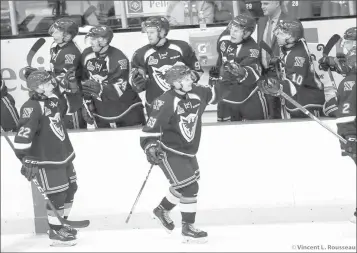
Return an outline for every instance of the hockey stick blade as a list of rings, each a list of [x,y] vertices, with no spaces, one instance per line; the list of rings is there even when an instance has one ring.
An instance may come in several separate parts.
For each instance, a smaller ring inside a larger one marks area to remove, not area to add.
[[[323,50],[323,55],[325,56],[329,55],[329,54],[332,49],[341,38],[341,36],[337,34],[334,34],[329,40],[325,46]]]
[[[264,41],[262,40],[259,44],[259,46],[260,48],[265,50],[270,56],[273,56],[273,51],[269,45]]]
[[[43,45],[45,44],[46,40],[43,38],[39,38],[32,47],[29,52],[27,56],[27,62],[28,66],[31,66],[32,61],[34,56]]]
[[[90,225],[90,221],[88,220],[82,220],[78,221],[66,220],[62,218],[61,223],[68,225],[74,228],[84,228],[89,226]]]

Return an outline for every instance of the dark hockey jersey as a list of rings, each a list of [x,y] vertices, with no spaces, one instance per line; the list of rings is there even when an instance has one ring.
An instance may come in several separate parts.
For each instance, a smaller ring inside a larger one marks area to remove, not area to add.
[[[19,128],[15,138],[14,145],[17,156],[21,158],[26,155],[35,157],[40,161],[40,165],[53,165],[53,166],[66,164],[70,162],[75,158],[75,154],[65,126],[63,122],[63,116],[67,113],[73,112],[78,110],[78,106],[81,105],[81,98],[78,96],[68,97],[68,99],[59,99],[57,95],[53,95],[49,98],[44,100],[36,100],[30,99],[24,103],[20,110],[20,115]]]
[[[193,70],[203,73],[203,71],[191,46],[186,41],[172,40],[167,40],[163,46],[156,47],[149,44],[135,51],[132,60],[132,70],[142,68],[149,77],[150,83],[145,87],[146,93],[146,102],[151,104],[153,100],[171,88],[169,84],[165,82],[163,76],[167,70],[177,63],[183,63]],[[132,78],[130,75],[129,81],[132,86]],[[133,87],[136,92],[140,92],[144,90],[135,90],[134,85]]]
[[[338,133],[343,136],[352,135],[356,135],[356,77],[356,73],[351,73],[342,80],[338,88],[337,96],[327,101],[324,107],[326,116],[337,116],[337,121]]]
[[[258,59],[259,55],[259,48],[255,40],[251,37],[240,44],[230,42],[230,35],[222,35],[217,44],[219,55],[219,57],[216,64],[220,67],[226,61],[230,62],[234,62],[238,64],[245,69],[247,74],[242,81],[239,82],[243,85],[237,85],[233,87],[232,91],[228,97],[223,101],[230,103],[243,103],[250,95],[250,94],[255,92],[257,87],[256,83],[260,77],[261,73],[261,69],[260,64]]]
[[[1,98],[1,107],[0,124],[4,131],[15,131],[17,130],[17,126],[19,122],[19,116],[17,110],[15,106],[15,101],[12,96],[8,93],[7,88],[3,82],[2,82],[0,90]]]
[[[205,109],[208,104],[215,104],[228,95],[231,90],[232,86],[220,83],[212,87],[206,86],[194,85],[192,90],[185,95],[179,95],[176,91],[172,89],[166,92],[153,101],[152,105],[153,109],[148,120],[146,125],[143,129],[144,134],[140,139],[141,145],[144,150],[150,144],[154,142],[160,141],[163,149],[184,156],[194,157],[198,151],[201,135],[202,115]],[[160,136],[162,130],[162,136]]]
[[[79,79],[81,71],[80,60],[81,54],[80,50],[76,44],[72,41],[68,42],[68,43],[61,47],[56,43],[52,43],[50,50],[50,55],[51,57],[50,62],[50,66],[51,70],[57,78],[63,77],[66,72],[72,67],[76,68],[77,72],[76,74]]]
[[[103,91],[101,96],[101,100],[94,99],[95,114],[102,119],[114,122],[124,112],[132,105],[141,105],[142,101],[136,92],[134,92],[128,83],[129,73],[129,63],[128,59],[121,50],[111,46],[109,46],[108,50],[103,54],[94,53],[91,47],[85,49],[82,54],[81,60],[83,67],[83,80],[91,79],[100,83],[103,85]]]

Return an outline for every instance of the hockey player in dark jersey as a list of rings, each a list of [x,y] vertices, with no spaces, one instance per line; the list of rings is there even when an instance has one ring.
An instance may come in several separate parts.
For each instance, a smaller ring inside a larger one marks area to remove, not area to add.
[[[50,69],[60,85],[59,87],[60,91],[64,93],[66,92],[61,86],[61,82],[67,71],[74,68],[76,78],[80,81],[82,68],[80,64],[81,51],[73,40],[77,35],[79,31],[79,27],[75,22],[68,18],[61,18],[54,22],[49,29],[49,33],[54,39],[50,49],[50,53],[51,57],[50,62]],[[64,120],[67,129],[87,129],[87,119],[89,123],[92,123],[88,114],[84,107],[80,107],[79,110],[70,115],[65,115]]]
[[[19,128],[15,138],[14,148],[17,156],[22,162],[21,173],[29,180],[36,177],[38,181],[61,216],[67,218],[69,214],[77,188],[76,175],[72,162],[75,157],[74,151],[65,126],[63,122],[63,117],[67,114],[77,111],[81,104],[81,96],[69,95],[67,100],[60,100],[56,94],[60,94],[58,90],[56,79],[49,72],[38,70],[26,73],[30,73],[26,81],[30,96],[29,100],[24,103],[20,110]],[[49,206],[47,206],[47,216],[50,229],[49,236],[54,245],[75,245],[77,230],[67,226],[62,226]],[[63,80],[67,79],[66,75]]]
[[[91,101],[89,107],[95,116],[98,127],[103,128],[112,128],[139,125],[145,125],[145,118],[142,101],[138,95],[131,87],[128,83],[129,75],[129,61],[122,51],[110,45],[113,36],[113,32],[109,26],[100,25],[92,28],[86,36],[86,41],[90,43],[91,47],[86,48],[82,53],[81,60],[83,67],[83,74],[82,78],[83,92],[87,100]]]
[[[356,55],[357,39],[357,27],[352,27],[345,31],[341,44],[344,54],[339,57],[339,60],[337,57],[325,56],[319,60],[322,69],[334,71],[344,76],[344,78],[339,85],[336,96],[326,102],[324,109],[327,116],[337,117],[337,121],[336,121],[339,134],[346,139],[347,143],[341,143],[342,156],[350,156],[356,164],[356,137],[357,133],[356,126],[356,112],[357,108],[356,101],[356,85],[357,63]],[[356,224],[356,218],[357,208],[351,221]]]
[[[236,81],[243,85],[234,86],[232,93],[226,98],[218,104],[217,113],[217,120],[222,121],[262,120],[268,118],[268,111],[266,95],[259,90],[256,84],[261,74],[261,67],[258,59],[259,55],[259,47],[251,35],[254,31],[256,26],[256,20],[249,14],[242,13],[233,19],[228,26],[229,35],[225,31],[216,44],[219,55],[217,62],[217,66],[219,67],[226,62],[234,62],[238,68],[237,71]]]
[[[182,216],[182,234],[184,238],[184,242],[195,241],[206,241],[207,233],[194,227],[196,213],[197,197],[199,187],[197,182],[200,176],[196,155],[200,143],[202,123],[201,119],[206,106],[210,104],[215,104],[230,93],[233,86],[240,84],[235,81],[235,76],[225,71],[218,82],[219,72],[210,73],[213,86],[203,86],[193,82],[191,75],[191,70],[188,66],[182,65],[176,65],[166,71],[164,78],[165,82],[173,87],[154,100],[152,106],[152,111],[146,125],[143,129],[144,134],[140,139],[141,146],[144,150],[147,156],[148,161],[152,164],[159,165],[167,178],[170,182],[171,186],[167,195],[162,200],[158,207],[153,210],[154,217],[158,219],[168,232],[171,232],[175,226],[168,213],[179,203]]]
[[[304,30],[300,20],[284,19],[278,22],[274,31],[278,43],[280,48],[280,57],[275,59],[275,57],[270,60],[270,66],[274,69],[278,61],[282,62],[280,75],[286,84],[284,87],[284,91],[311,112],[317,116],[322,115],[322,107],[325,101],[325,98],[323,85],[316,72],[304,37]],[[305,118],[307,116],[288,102],[285,102],[282,98],[282,118]]]
[[[148,116],[150,113],[150,106],[154,99],[161,95],[164,92],[170,89],[170,85],[166,83],[163,77],[166,71],[174,65],[178,63],[183,63],[191,68],[193,81],[198,81],[203,72],[199,62],[192,48],[187,42],[179,40],[172,40],[166,38],[170,29],[168,20],[163,17],[151,17],[142,23],[143,32],[146,32],[148,37],[149,43],[135,51],[132,60],[132,68],[129,81],[135,91],[139,93],[146,90],[146,108]]]
[[[0,90],[1,104],[0,125],[5,132],[10,131],[17,131],[17,128],[19,120],[19,116],[17,110],[15,106],[15,101],[12,96],[8,93],[7,88],[5,84],[5,83],[0,74],[1,84]]]

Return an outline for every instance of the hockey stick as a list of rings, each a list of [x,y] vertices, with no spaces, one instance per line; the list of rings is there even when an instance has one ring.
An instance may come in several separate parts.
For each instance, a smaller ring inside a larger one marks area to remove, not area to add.
[[[43,45],[45,44],[46,40],[43,38],[39,38],[34,44],[31,48],[27,55],[27,62],[28,66],[31,66],[33,58],[34,58],[34,56]]]
[[[125,222],[126,223],[128,223],[135,208],[140,196],[141,196],[141,194],[145,186],[152,169],[154,165],[155,164],[152,164],[149,170],[145,180],[143,183],[143,184],[139,192],[135,201],[127,218]]]
[[[315,121],[319,124],[337,137],[341,141],[345,144],[348,142],[341,136],[332,129],[327,125],[324,123],[309,111],[292,98],[282,91],[280,90],[278,93],[278,94],[295,106],[305,114]]]
[[[35,178],[32,179],[32,181],[36,186],[39,191],[44,198],[45,202],[49,205],[51,209],[54,213],[55,215],[62,225],[68,225],[74,228],[81,228],[88,227],[91,221],[87,220],[75,221],[67,220],[60,216],[51,201],[49,200],[47,195],[43,189],[40,185],[35,176]],[[3,135],[13,151],[15,152],[15,149],[13,144],[10,139],[7,135]],[[3,128],[1,126],[1,132],[4,132]]]
[[[128,216],[125,222],[128,223],[135,208],[140,196],[141,196],[141,194],[145,186],[152,169],[154,166],[154,164],[152,164],[145,179],[141,188],[134,203]],[[159,148],[161,147],[162,129],[160,126],[160,133],[161,133],[160,137]]]
[[[334,34],[329,40],[325,46],[323,50],[323,55],[324,57],[329,55],[329,54],[332,49],[337,43],[341,38],[340,35],[336,34]],[[330,67],[328,70],[328,74],[335,90],[337,90],[337,86],[335,82],[334,78],[330,69]]]

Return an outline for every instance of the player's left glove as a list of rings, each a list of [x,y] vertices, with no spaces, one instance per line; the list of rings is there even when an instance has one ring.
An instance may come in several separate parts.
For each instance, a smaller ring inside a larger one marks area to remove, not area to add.
[[[266,78],[261,78],[257,83],[258,88],[264,93],[270,95],[275,96],[279,96],[281,91],[282,91],[283,86],[281,84],[277,79],[273,78],[269,78],[265,79]]]
[[[145,148],[145,152],[147,156],[147,159],[150,164],[157,165],[161,163],[164,156],[164,154],[163,152],[157,143],[149,143]]]
[[[21,174],[29,181],[30,181],[37,175],[39,170],[38,167],[39,160],[35,157],[31,156],[26,156],[22,158],[22,163],[23,165],[21,169]]]
[[[212,87],[216,84],[219,79],[220,75],[220,72],[219,67],[213,66],[215,67],[212,67],[209,71],[209,82],[208,84]]]
[[[242,67],[238,64],[234,62],[230,62],[226,61],[223,65],[224,71],[225,72],[230,74],[230,77],[228,77],[236,80],[239,82],[240,82],[245,78],[247,73],[246,69]]]
[[[193,82],[198,82],[200,78],[200,76],[198,72],[194,70],[191,70],[191,78]]]
[[[340,142],[341,144],[341,148],[343,151],[342,155],[350,156],[355,159],[356,159],[356,148],[357,142],[356,135],[347,135],[345,138],[347,142],[346,144],[342,142]]]
[[[96,99],[101,100],[101,96],[103,91],[103,85],[98,82],[90,79],[83,82],[82,83],[82,87],[84,96],[88,98],[89,97],[95,98]]]
[[[65,76],[59,76],[55,78],[59,81],[59,82],[60,87],[65,91],[63,92],[71,93],[73,94],[78,92],[79,91],[78,80],[76,77],[76,70],[75,68],[71,68],[63,75]]]

